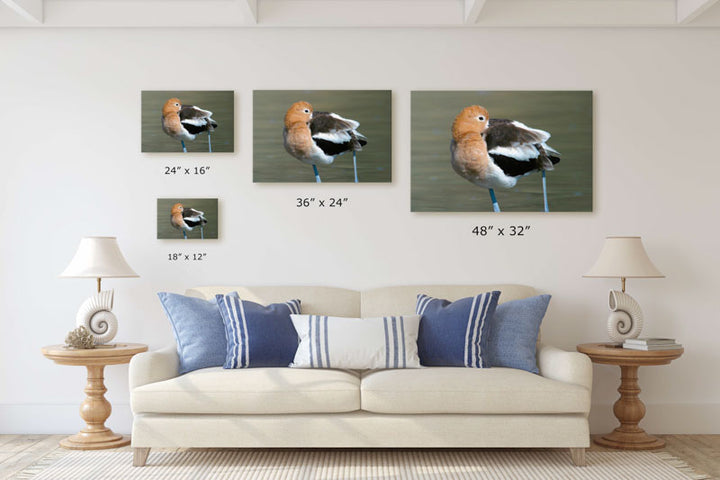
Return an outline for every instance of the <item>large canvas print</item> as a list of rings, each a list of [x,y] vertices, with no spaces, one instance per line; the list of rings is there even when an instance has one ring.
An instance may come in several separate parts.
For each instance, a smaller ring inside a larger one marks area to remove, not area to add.
[[[392,178],[391,135],[391,91],[361,90],[345,91],[335,90],[270,91],[254,91],[253,107],[254,141],[253,182],[390,182]]]
[[[591,212],[593,207],[593,109],[592,91],[414,91],[412,95],[412,175],[411,210],[415,212],[482,212],[486,211],[541,212]]]
[[[218,199],[210,198],[158,198],[157,203],[157,239],[197,239],[201,240],[218,238]]]
[[[197,153],[234,152],[234,91],[143,91],[141,103],[142,115],[142,152]]]

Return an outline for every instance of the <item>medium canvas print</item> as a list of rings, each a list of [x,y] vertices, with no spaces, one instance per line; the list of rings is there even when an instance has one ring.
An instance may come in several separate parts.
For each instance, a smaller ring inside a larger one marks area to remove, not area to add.
[[[323,90],[277,91],[259,90],[254,92],[253,104],[254,136],[253,182],[348,182],[352,183],[377,182],[388,182],[392,181],[391,130],[392,107],[390,91],[366,90]]]
[[[593,100],[591,91],[414,91],[412,95],[411,210],[415,212],[591,212],[593,207]]]
[[[234,152],[234,91],[143,91],[141,100],[142,114],[142,152],[192,153]]]
[[[206,198],[158,198],[157,203],[157,239],[197,239],[201,240],[218,238],[218,199]]]

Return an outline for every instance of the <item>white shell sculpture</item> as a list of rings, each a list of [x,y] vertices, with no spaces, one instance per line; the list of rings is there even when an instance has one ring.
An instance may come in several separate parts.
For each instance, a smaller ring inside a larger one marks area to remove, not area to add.
[[[83,303],[78,311],[76,318],[76,326],[85,326],[95,337],[95,344],[103,344],[107,343],[113,339],[117,332],[117,321],[116,316],[112,313],[114,290],[100,292],[89,298]]]
[[[628,338],[637,338],[642,330],[643,324],[643,314],[639,305],[635,299],[623,292],[614,290],[610,290],[609,295],[609,307],[611,311],[607,324],[609,337],[614,341],[621,342]]]

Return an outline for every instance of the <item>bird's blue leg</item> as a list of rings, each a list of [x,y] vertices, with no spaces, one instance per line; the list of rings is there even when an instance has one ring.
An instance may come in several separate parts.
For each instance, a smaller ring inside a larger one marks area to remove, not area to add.
[[[204,240],[204,227],[201,225],[200,229],[201,233],[201,240]]]
[[[312,164],[316,180],[316,183],[321,183],[321,179],[316,165],[314,164]]]
[[[184,153],[187,153],[187,150],[185,145],[184,140],[181,140],[181,142],[182,148]]]
[[[212,145],[211,140],[211,136],[208,132],[208,144],[209,152],[212,153]]]
[[[357,164],[356,156],[356,152],[357,151],[353,150],[353,157],[354,175],[355,183],[358,183]]]
[[[549,212],[548,203],[547,193],[546,176],[546,171],[542,169],[542,184],[543,190],[544,206],[544,210],[545,212]]]
[[[495,195],[494,190],[490,187],[489,191],[493,207],[493,211],[495,212],[499,212],[501,211]]]
[[[185,230],[183,228],[183,233],[184,239],[187,239],[187,234]]]

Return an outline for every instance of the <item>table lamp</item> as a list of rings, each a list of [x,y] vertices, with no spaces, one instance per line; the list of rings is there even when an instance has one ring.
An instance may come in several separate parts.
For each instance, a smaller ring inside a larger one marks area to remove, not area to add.
[[[119,248],[116,237],[82,237],[75,255],[60,277],[65,278],[97,278],[97,294],[89,298],[81,305],[76,317],[76,325],[85,327],[95,336],[95,344],[106,344],[114,338],[117,332],[117,317],[112,313],[114,290],[101,291],[101,278],[118,278],[139,277],[126,262]]]
[[[611,339],[616,342],[622,342],[628,338],[638,338],[643,326],[643,315],[639,305],[635,299],[625,293],[626,283],[626,278],[664,278],[663,274],[656,268],[648,256],[640,236],[607,236],[603,248],[595,264],[583,277],[614,278],[621,278],[621,291],[609,290],[609,306],[611,313],[608,319],[608,333]]]

